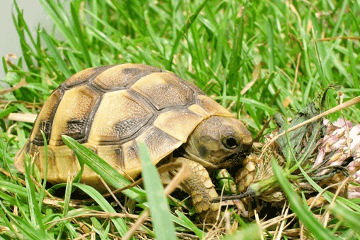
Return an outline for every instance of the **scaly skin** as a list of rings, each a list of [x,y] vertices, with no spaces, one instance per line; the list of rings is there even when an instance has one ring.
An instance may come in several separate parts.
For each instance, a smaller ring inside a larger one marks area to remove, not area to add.
[[[218,196],[218,195],[210,178],[208,171],[200,164],[183,157],[180,157],[175,159],[176,162],[181,162],[187,166],[191,172],[191,176],[186,180],[182,184],[182,188],[191,195],[193,204],[199,216],[207,222],[216,222],[218,213],[220,207],[220,203],[211,203],[211,199]]]

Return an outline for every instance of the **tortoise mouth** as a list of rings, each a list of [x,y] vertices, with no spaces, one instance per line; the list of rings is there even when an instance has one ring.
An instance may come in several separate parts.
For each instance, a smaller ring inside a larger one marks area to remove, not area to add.
[[[251,152],[251,146],[250,146],[246,149],[241,149],[238,151],[234,153],[229,155],[219,162],[216,164],[220,166],[218,167],[227,168],[231,168],[237,165],[240,165],[243,161]]]

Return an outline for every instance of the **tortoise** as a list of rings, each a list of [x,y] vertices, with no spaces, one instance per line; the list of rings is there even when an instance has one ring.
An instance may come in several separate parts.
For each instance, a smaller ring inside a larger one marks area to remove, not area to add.
[[[200,216],[214,222],[219,208],[219,203],[211,203],[211,198],[218,196],[207,170],[222,168],[233,168],[239,166],[249,152],[253,142],[251,134],[241,121],[231,113],[209,97],[195,85],[182,79],[173,73],[150,66],[139,64],[120,64],[86,69],[70,77],[53,92],[45,103],[36,120],[28,141],[15,157],[15,166],[20,172],[24,172],[24,163],[25,153],[31,155],[44,178],[45,160],[44,141],[40,130],[44,132],[48,146],[48,181],[53,184],[66,182],[69,170],[74,176],[81,168],[74,154],[62,141],[62,135],[70,136],[96,153],[127,178],[131,180],[137,178],[142,171],[136,143],[143,140],[149,149],[152,162],[157,166],[168,160],[185,163],[190,169],[191,177],[182,183],[182,188],[191,195],[194,207]],[[86,166],[82,175],[82,182],[98,188],[102,185],[99,176]]]

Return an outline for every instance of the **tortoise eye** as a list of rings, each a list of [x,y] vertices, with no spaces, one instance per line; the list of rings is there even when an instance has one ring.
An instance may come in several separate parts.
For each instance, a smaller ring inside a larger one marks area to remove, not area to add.
[[[235,137],[229,136],[230,137],[226,137],[222,139],[222,142],[225,147],[229,149],[234,149],[239,146],[239,141]]]

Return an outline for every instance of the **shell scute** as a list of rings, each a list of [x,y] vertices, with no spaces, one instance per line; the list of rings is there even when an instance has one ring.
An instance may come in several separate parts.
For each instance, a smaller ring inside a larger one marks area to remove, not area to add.
[[[187,85],[181,81],[176,77],[172,74],[166,73],[153,73],[138,80],[131,88],[133,90],[148,99],[150,103],[154,105],[157,110],[161,110],[168,107],[182,106],[186,106],[191,102],[193,102],[194,94],[193,90]]]
[[[104,90],[111,90],[126,89],[138,80],[143,77],[152,73],[157,72],[161,72],[161,70],[157,68],[141,64],[121,64],[123,65],[118,65],[111,68],[105,71],[100,74],[94,79],[93,84]]]
[[[199,104],[205,111],[209,113],[209,115],[223,116],[226,117],[235,118],[235,116],[230,112],[219,104],[207,96],[200,95],[198,96],[199,100]]]
[[[53,120],[53,124],[51,132],[50,145],[58,146],[64,144],[61,137],[63,135],[67,135],[77,140],[86,141],[87,135],[86,131],[87,123],[91,120],[90,116],[95,108],[94,108],[99,99],[99,94],[90,89],[87,85],[82,85],[66,91],[57,109]]]
[[[144,132],[138,137],[136,138],[136,142],[144,142],[148,148],[150,153],[150,158],[154,163],[155,164],[172,152],[173,150],[177,148],[184,143],[182,143],[182,142],[154,126],[152,126]]]
[[[191,111],[187,109],[181,109],[179,110],[175,110],[166,112],[159,115],[153,125],[170,135],[184,143],[186,142],[189,135],[195,128],[203,119],[203,117],[198,115]]]
[[[63,92],[61,89],[58,89],[53,92],[45,103],[39,114],[35,123],[31,134],[30,139],[34,144],[39,145],[43,145],[44,143],[43,137],[41,133],[41,131],[43,131],[45,135],[47,142],[49,142],[53,120],[54,115],[58,106],[58,104],[62,98]]]
[[[139,156],[137,144],[135,140],[131,140],[131,141],[126,142],[121,145],[122,149],[123,159],[122,159],[125,171],[125,177],[129,178],[130,179],[135,179],[139,174],[141,170],[141,164]]]
[[[101,74],[104,70],[114,67],[112,66],[102,66],[104,67],[91,68],[85,69],[75,74],[68,79],[63,83],[63,86],[66,88],[70,88],[80,84],[86,83],[90,80],[97,76],[99,74]]]
[[[104,94],[102,100],[93,120],[89,136],[89,141],[95,144],[100,144],[98,145],[120,142],[132,136],[144,126],[154,115],[150,106],[149,106],[144,102],[138,101],[138,99],[125,90],[121,90]]]

